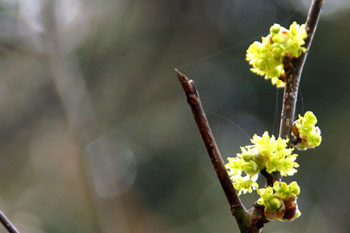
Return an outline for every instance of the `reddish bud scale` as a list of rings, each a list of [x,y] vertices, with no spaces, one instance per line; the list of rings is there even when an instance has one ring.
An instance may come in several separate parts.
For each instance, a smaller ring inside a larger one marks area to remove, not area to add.
[[[290,221],[294,220],[295,217],[298,210],[298,206],[296,202],[292,202],[294,203],[288,203],[290,204],[286,205],[286,209],[284,214],[281,219],[288,221]]]
[[[292,194],[284,200],[284,203],[286,207],[285,212],[282,218],[280,218],[287,221],[291,221],[295,219],[296,214],[298,210],[298,206],[296,200],[297,199],[296,195]]]
[[[292,132],[294,136],[298,138],[299,136],[299,132],[295,122],[294,122],[292,126]]]

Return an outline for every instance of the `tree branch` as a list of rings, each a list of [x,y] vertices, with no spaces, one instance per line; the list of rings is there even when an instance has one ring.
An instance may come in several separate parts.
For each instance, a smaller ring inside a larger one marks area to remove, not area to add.
[[[305,47],[307,50],[303,55],[296,59],[286,59],[284,62],[286,74],[286,86],[284,92],[282,108],[279,135],[281,138],[285,138],[290,137],[291,132],[292,124],[294,120],[295,111],[300,80],[302,72],[311,43],[318,23],[321,10],[323,4],[323,0],[313,0],[308,15],[306,22],[306,31],[308,36],[305,40]]]
[[[236,191],[233,186],[226,169],[221,155],[214,138],[202,107],[198,92],[195,87],[193,80],[189,80],[186,76],[175,69],[178,78],[182,86],[193,114],[195,120],[210,158],[216,173],[219,180],[229,203],[232,214],[235,217],[241,231],[242,232],[249,232],[249,223],[248,214],[240,200],[238,196]]]
[[[1,210],[0,212],[0,221],[2,225],[6,228],[9,233],[20,233],[17,229],[10,221]]]
[[[271,188],[276,180],[276,178],[274,174],[273,173],[271,174],[266,171],[266,168],[264,168],[264,169],[260,171],[260,174],[264,176],[266,180],[266,184],[267,186],[271,186]]]

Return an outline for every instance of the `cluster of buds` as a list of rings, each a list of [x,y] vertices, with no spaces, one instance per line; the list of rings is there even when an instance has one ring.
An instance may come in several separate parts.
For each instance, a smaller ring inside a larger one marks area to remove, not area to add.
[[[272,187],[268,187],[264,188],[258,190],[258,194],[261,196],[257,203],[261,205],[265,206],[264,213],[265,217],[269,220],[291,221],[297,218],[301,215],[300,211],[298,209],[297,200],[297,196],[300,192],[300,189],[296,182],[292,182],[288,185],[284,182],[280,182],[280,183],[276,181]]]
[[[309,111],[305,113],[303,117],[299,114],[299,119],[294,122],[292,128],[292,132],[293,136],[297,139],[295,147],[301,150],[304,150],[312,148],[319,146],[322,140],[321,133],[319,127],[316,127],[317,119],[315,115],[310,111]]]
[[[276,85],[277,88],[281,88],[285,86],[285,82],[283,77],[285,77],[285,71],[283,61],[285,57],[292,58],[298,58],[302,53],[306,52],[306,48],[303,47],[307,34],[305,29],[305,25],[299,25],[295,22],[290,26],[289,30],[275,23],[270,29],[270,33],[267,37],[262,37],[262,42],[255,41],[248,49],[246,55],[246,60],[254,67],[250,70],[257,74],[265,77],[265,79],[270,79],[273,85]]]

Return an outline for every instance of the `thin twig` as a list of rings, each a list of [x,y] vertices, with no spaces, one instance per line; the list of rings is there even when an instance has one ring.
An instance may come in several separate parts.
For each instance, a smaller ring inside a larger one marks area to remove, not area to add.
[[[20,233],[17,229],[10,221],[2,211],[0,211],[0,221],[2,225],[6,228],[9,233]]]
[[[220,182],[230,206],[232,214],[234,215],[241,231],[242,232],[250,232],[249,227],[248,214],[240,200],[235,189],[234,188],[227,172],[221,155],[214,138],[209,125],[204,111],[202,107],[198,92],[195,87],[193,80],[189,80],[185,75],[181,73],[177,70],[175,70],[178,78],[181,83],[194,117],[212,163],[218,178]]]
[[[267,186],[271,186],[272,187],[276,179],[274,175],[267,172],[265,167],[264,169],[260,171],[260,174],[264,176],[266,180],[266,184]]]
[[[305,40],[305,47],[308,51],[296,59],[287,60],[283,63],[288,66],[284,69],[286,69],[286,86],[284,92],[282,108],[279,135],[281,138],[285,138],[290,137],[291,129],[294,118],[296,105],[299,86],[301,75],[312,40],[318,23],[320,14],[323,4],[323,0],[313,0],[307,17],[306,24],[306,31],[308,36]]]

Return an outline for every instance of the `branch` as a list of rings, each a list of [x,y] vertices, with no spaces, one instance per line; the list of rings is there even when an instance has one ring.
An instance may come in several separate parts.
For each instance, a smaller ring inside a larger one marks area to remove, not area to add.
[[[0,212],[0,221],[2,225],[6,228],[9,233],[20,233],[17,229],[10,221],[1,210]]]
[[[202,107],[198,92],[195,87],[193,80],[189,80],[186,76],[175,69],[178,78],[182,86],[193,114],[193,116],[196,122],[204,143],[216,173],[219,180],[229,203],[232,214],[235,217],[241,231],[242,232],[249,232],[249,218],[248,214],[240,200],[238,196],[236,191],[233,186],[226,169],[221,155],[214,138]]]
[[[273,173],[271,174],[266,171],[266,168],[264,168],[264,169],[260,171],[260,174],[264,176],[266,180],[266,184],[267,186],[271,186],[271,188],[276,180],[276,178],[274,174]]]
[[[286,73],[286,86],[284,92],[282,108],[279,135],[281,138],[285,138],[290,137],[291,132],[292,124],[294,120],[295,111],[300,80],[302,72],[311,43],[318,23],[321,10],[323,4],[323,0],[313,0],[307,17],[306,24],[306,31],[308,36],[305,40],[305,47],[307,50],[303,55],[296,59],[286,59],[284,62]]]

